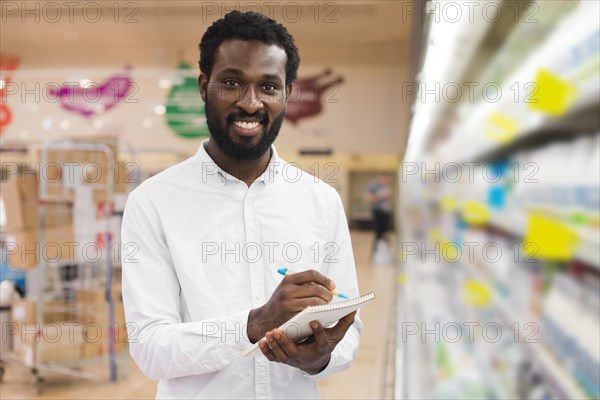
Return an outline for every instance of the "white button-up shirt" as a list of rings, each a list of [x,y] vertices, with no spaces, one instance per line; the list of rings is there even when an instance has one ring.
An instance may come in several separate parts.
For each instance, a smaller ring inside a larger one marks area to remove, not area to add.
[[[262,355],[256,358],[241,357],[240,352],[250,347],[246,326],[250,310],[265,304],[283,278],[276,270],[285,266],[295,271],[315,269],[332,279],[340,290],[351,298],[359,296],[350,236],[340,196],[331,186],[279,158],[273,145],[271,159],[267,169],[250,187],[218,167],[205,150],[205,140],[195,156],[146,180],[129,195],[122,225],[122,286],[126,318],[130,333],[130,353],[142,371],[152,379],[159,380],[157,398],[319,398],[316,380],[348,368],[357,352],[362,324],[358,317],[334,350],[327,368],[317,375],[311,376],[291,366],[270,362]]]

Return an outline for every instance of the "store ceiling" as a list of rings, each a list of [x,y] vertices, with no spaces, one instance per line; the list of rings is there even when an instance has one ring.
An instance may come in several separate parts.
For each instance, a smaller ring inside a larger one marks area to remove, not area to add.
[[[181,59],[194,63],[198,56],[197,45],[202,34],[212,22],[234,8],[246,11],[261,11],[284,24],[294,36],[300,49],[303,62],[311,64],[361,63],[407,65],[410,39],[410,19],[406,11],[407,2],[386,1],[234,2],[164,1],[120,2],[118,9],[113,2],[86,2],[95,4],[85,9],[76,7],[69,11],[69,2],[44,1],[27,3],[0,1],[2,8],[2,18],[0,43],[3,54],[17,55],[22,58],[21,68],[28,69],[114,66],[127,63],[139,67],[169,67]],[[55,5],[63,6],[59,12]]]

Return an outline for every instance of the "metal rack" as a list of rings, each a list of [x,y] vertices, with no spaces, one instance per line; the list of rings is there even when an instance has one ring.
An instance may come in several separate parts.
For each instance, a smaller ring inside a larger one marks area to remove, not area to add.
[[[111,206],[113,198],[113,183],[115,179],[115,155],[111,147],[105,144],[76,142],[67,140],[51,140],[44,143],[40,153],[40,173],[53,163],[63,167],[71,162],[70,176],[57,182],[50,182],[40,174],[38,208],[39,224],[36,247],[37,265],[27,273],[27,299],[35,304],[35,328],[30,327],[27,334],[34,338],[29,344],[21,340],[25,354],[3,354],[0,360],[0,370],[4,372],[4,363],[15,363],[29,367],[33,375],[32,387],[36,393],[41,392],[47,371],[86,379],[116,381],[119,374],[126,373],[129,360],[125,336],[126,326],[115,321],[115,296],[121,295],[112,288],[115,255],[111,233]],[[94,216],[98,221],[98,237],[102,243],[78,243],[74,228],[73,239],[67,234],[58,234],[46,228],[46,222],[57,210],[51,205],[60,202],[73,204],[74,212],[81,212],[77,204],[87,197],[91,202],[92,190],[99,190],[103,195],[106,213]],[[67,158],[49,162],[49,155],[52,151],[60,157],[74,153],[100,157],[107,168],[100,168],[101,174],[108,174],[98,183],[83,183],[81,167],[85,160],[77,161]],[[67,257],[48,257],[48,251],[53,245],[61,253],[66,245],[71,246]],[[84,254],[94,247],[100,250],[100,255],[91,256]]]

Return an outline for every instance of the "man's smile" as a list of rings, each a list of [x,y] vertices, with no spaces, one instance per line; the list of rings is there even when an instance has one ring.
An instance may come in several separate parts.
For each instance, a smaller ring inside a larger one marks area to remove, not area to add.
[[[235,133],[241,136],[255,136],[259,134],[263,129],[264,125],[260,122],[254,121],[250,122],[240,121],[234,121],[232,125],[233,129]]]

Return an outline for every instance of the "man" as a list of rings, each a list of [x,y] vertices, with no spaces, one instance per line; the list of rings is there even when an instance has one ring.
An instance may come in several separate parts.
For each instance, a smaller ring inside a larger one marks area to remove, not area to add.
[[[391,181],[389,176],[385,175],[378,175],[376,179],[368,183],[365,196],[366,200],[370,205],[375,229],[375,237],[372,251],[374,257],[378,250],[386,252],[388,239],[386,235],[391,221],[391,201],[392,193],[390,187]]]
[[[332,300],[331,290],[336,286],[351,298],[359,296],[349,232],[341,200],[333,188],[280,159],[273,144],[282,123],[287,99],[299,65],[299,55],[293,39],[282,25],[260,14],[233,11],[209,27],[201,41],[199,90],[205,104],[210,139],[203,142],[195,156],[145,181],[129,195],[122,227],[123,255],[123,297],[128,324],[136,328],[131,333],[130,353],[143,372],[152,379],[159,379],[157,398],[297,398],[318,397],[316,380],[348,368],[357,352],[362,323],[352,313],[327,330],[318,323],[313,326],[313,336],[301,344],[292,343],[277,327],[307,306],[324,304]],[[259,344],[265,357],[245,358],[239,354],[266,336]],[[289,266],[298,273],[282,278],[276,268]]]

